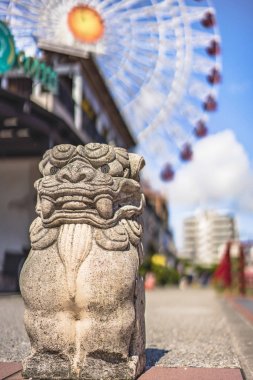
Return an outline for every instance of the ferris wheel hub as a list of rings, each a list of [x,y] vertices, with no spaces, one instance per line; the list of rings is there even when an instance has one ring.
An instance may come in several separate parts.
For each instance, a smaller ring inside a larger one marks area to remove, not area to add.
[[[104,32],[104,24],[102,19],[100,15],[94,8],[84,5],[79,5],[72,8],[68,14],[68,24],[69,28],[75,39],[81,42],[88,43],[96,43],[103,36]]]

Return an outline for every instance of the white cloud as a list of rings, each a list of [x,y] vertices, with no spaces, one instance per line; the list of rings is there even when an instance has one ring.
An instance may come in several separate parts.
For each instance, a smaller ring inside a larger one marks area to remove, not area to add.
[[[253,178],[246,152],[241,144],[236,139],[234,133],[230,130],[226,130],[218,133],[198,142],[194,148],[194,157],[193,161],[183,166],[177,173],[175,179],[169,186],[169,192],[171,203],[175,205],[186,206],[192,206],[207,205],[210,203],[226,203],[231,202],[243,205],[245,195],[250,199],[253,192]]]
[[[194,145],[194,157],[192,161],[181,166],[177,171],[174,181],[166,184],[159,179],[159,172],[155,169],[155,165],[148,159],[146,170],[143,171],[146,177],[151,179],[151,186],[163,192],[169,198],[170,219],[170,223],[175,233],[176,242],[178,247],[182,247],[182,227],[184,218],[192,214],[198,209],[208,209],[213,208],[223,212],[231,212],[235,215],[238,225],[241,237],[244,239],[248,237],[253,239],[253,171],[245,149],[236,138],[235,133],[231,130],[226,130],[199,141]]]

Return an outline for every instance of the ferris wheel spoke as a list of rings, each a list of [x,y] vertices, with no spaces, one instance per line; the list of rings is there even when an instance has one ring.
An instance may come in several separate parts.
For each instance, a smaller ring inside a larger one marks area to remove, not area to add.
[[[192,136],[183,129],[181,125],[175,121],[175,122],[163,128],[164,131],[167,136],[170,140],[172,142],[175,140],[177,143],[177,147],[180,148],[187,142],[193,142],[193,140]]]
[[[161,20],[169,18],[175,15],[177,10],[173,7],[169,8],[169,7],[164,8],[164,4],[159,4],[158,2],[158,4],[151,8],[150,6],[136,7],[136,6],[132,8],[125,8],[119,9],[121,10],[117,12],[117,17],[121,18],[134,20],[139,21],[143,20],[144,21],[152,20],[152,18],[157,17],[161,18]],[[155,22],[154,18],[152,22]]]
[[[15,27],[16,34],[19,36],[23,33],[25,33],[26,34],[28,38],[32,36],[36,36],[36,31],[34,31],[33,25],[23,25],[23,21],[20,19],[16,20],[12,19],[10,25],[11,27]]]
[[[117,89],[116,87],[115,92],[117,95],[118,93],[122,100],[124,91],[126,95],[125,97],[125,99],[126,97],[128,102],[130,97],[134,96],[134,90],[129,83],[125,78],[117,78]],[[121,97],[120,95],[121,93]]]
[[[1,10],[1,16],[10,17],[16,17],[24,21],[28,19],[31,21],[36,22],[37,16],[33,16],[30,14],[25,16],[20,12],[16,11],[18,10],[13,11],[11,10]]]
[[[126,86],[130,89],[135,87],[136,86],[139,90],[139,88],[143,81],[141,78],[136,75],[136,73],[129,73],[125,72],[121,74],[123,75],[119,75],[118,77],[118,81],[119,80]]]
[[[132,5],[136,5],[136,0],[124,0],[124,2],[120,1],[114,2],[116,1],[111,1],[105,2],[105,0],[101,6],[101,9],[106,17],[108,17],[108,15],[113,13],[114,14],[119,13],[117,12],[123,8],[121,7],[128,7]]]
[[[168,150],[168,141],[165,140],[161,138],[154,140],[153,141],[149,146],[150,146],[150,149],[156,157],[156,160],[161,162],[162,161],[161,158],[167,156],[167,158],[169,157]]]
[[[31,0],[25,1],[27,0],[23,1],[22,0],[22,5],[24,5],[27,9],[31,9],[40,10],[41,8],[40,3],[43,4],[43,2],[42,0],[39,4],[37,0]],[[12,3],[20,4],[20,0],[12,0]]]
[[[113,79],[118,77],[120,72],[122,76],[122,71],[123,73],[124,69],[128,69],[129,72],[130,70],[130,76],[132,71],[133,74],[134,76],[135,72],[138,77],[142,77],[142,81],[145,81],[143,80],[147,79],[147,73],[145,76],[145,72],[149,73],[150,76],[150,70],[143,72],[142,76],[139,75],[141,74],[140,71],[142,70],[138,70],[138,68],[134,66],[134,62],[130,61],[127,61],[127,59],[123,57],[121,61],[122,63],[122,67],[118,68],[118,70],[114,72],[111,78],[109,79],[113,80]],[[149,58],[149,61],[147,61],[147,64],[153,61],[154,63],[154,59],[151,55]],[[151,66],[146,65],[147,69]],[[132,69],[132,70],[130,69],[131,67]]]
[[[210,87],[209,89],[208,83],[198,80],[194,80],[189,84],[189,88],[188,92],[190,96],[193,96],[200,99],[204,99],[210,92]]]
[[[195,54],[193,59],[193,63],[192,67],[193,71],[197,73],[201,73],[205,74],[209,73],[211,69],[215,66],[219,68],[220,66],[220,64],[217,65],[217,62],[210,61],[209,59],[205,57],[198,54]]]
[[[138,71],[138,69],[142,71],[143,75],[154,69],[155,65],[155,57],[143,57],[138,54],[139,50],[133,48],[129,54],[128,56],[130,64],[133,65]]]
[[[164,107],[160,110],[159,111],[157,115],[149,126],[144,129],[139,135],[139,138],[145,138],[160,128],[160,125],[164,123],[165,121],[170,119],[170,115],[174,107],[177,100],[176,93],[172,94],[172,92],[166,99],[166,103],[167,107],[165,109]]]
[[[199,31],[196,31],[192,33],[192,42],[193,46],[198,47],[206,47],[212,40],[219,41],[220,37],[217,35],[208,33],[204,33]]]
[[[180,108],[180,114],[189,120],[190,123],[193,124],[201,117],[201,113],[199,109],[196,105],[192,104],[189,102],[185,103],[183,103]]]
[[[111,78],[112,80],[118,76],[120,72],[121,73],[125,71],[127,76],[130,72],[130,75],[136,75],[144,81],[146,81],[150,76],[153,72],[154,69],[151,60],[151,65],[139,65],[137,64],[139,63],[134,60],[128,60],[130,61],[125,60],[122,64],[122,68],[114,73]]]
[[[38,2],[36,6],[35,2],[22,2],[21,5],[19,0],[12,0],[11,2],[11,6],[19,9],[23,9],[24,12],[32,13],[36,13],[35,14],[41,9],[38,5]],[[9,6],[10,5],[10,1],[7,2]]]
[[[187,7],[186,16],[185,15],[187,22],[191,23],[194,22],[201,20],[202,20],[206,13],[209,12],[213,14],[215,14],[215,11],[213,7],[191,7],[189,6]]]
[[[5,13],[2,14],[5,16],[6,16],[6,5],[4,5],[0,4],[0,11]]]

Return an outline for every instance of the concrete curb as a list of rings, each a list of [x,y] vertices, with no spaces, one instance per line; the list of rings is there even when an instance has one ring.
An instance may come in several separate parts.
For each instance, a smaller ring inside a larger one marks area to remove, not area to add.
[[[173,368],[157,367],[153,367],[139,377],[139,380],[205,380],[244,380],[239,369],[195,368]],[[3,363],[0,363],[0,380],[22,380],[21,370],[22,368],[21,363],[15,362],[7,362]]]
[[[253,324],[249,320],[246,315],[244,310],[240,307],[236,306],[235,303],[227,299],[221,299],[222,307],[228,323],[229,330],[231,337],[233,345],[241,365],[242,370],[246,380],[253,380]]]
[[[232,369],[210,368],[173,368],[157,367],[153,367],[139,378],[139,380],[215,380],[243,380],[240,369]]]

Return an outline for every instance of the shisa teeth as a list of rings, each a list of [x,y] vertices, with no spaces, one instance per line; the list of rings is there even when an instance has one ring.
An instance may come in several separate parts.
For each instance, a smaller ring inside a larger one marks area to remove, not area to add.
[[[62,207],[62,209],[73,210],[83,210],[87,208],[87,207],[83,202],[73,201],[68,201],[70,202],[65,202]]]
[[[54,205],[53,201],[47,198],[42,198],[41,201],[41,209],[44,217],[48,218],[49,217],[53,214],[55,208]]]
[[[100,216],[105,219],[109,219],[112,218],[113,214],[113,203],[111,199],[107,198],[100,198],[96,203],[96,208]]]
[[[74,201],[75,202],[92,203],[92,202],[93,201],[86,197],[77,195],[73,195],[69,196],[66,196],[58,197],[56,201],[58,203],[62,203]]]
[[[93,201],[83,196],[77,196],[79,195],[73,196],[66,196],[58,197],[56,201],[52,200],[49,198],[41,197],[41,208],[44,218],[50,218],[54,212],[56,208],[59,212],[60,209],[65,210],[85,210],[90,207],[90,205]],[[111,219],[113,215],[113,202],[110,198],[102,197],[96,201],[96,208],[100,216],[105,219]]]

